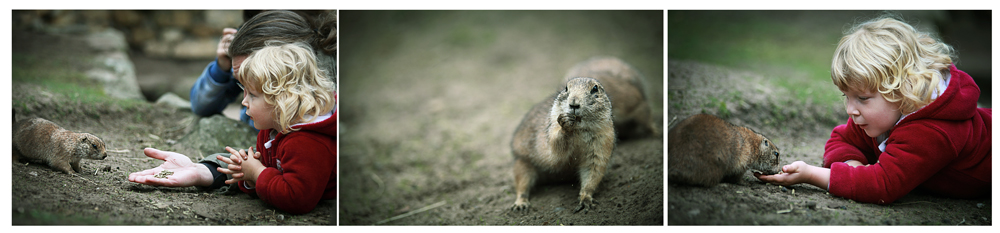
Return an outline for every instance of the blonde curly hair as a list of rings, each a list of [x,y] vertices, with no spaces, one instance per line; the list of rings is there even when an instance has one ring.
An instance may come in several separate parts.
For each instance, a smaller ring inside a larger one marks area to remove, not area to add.
[[[252,89],[262,94],[265,102],[275,107],[272,117],[279,124],[281,134],[299,130],[291,128],[292,125],[311,121],[317,117],[332,111],[335,106],[334,92],[335,88],[333,81],[327,78],[325,72],[317,67],[316,60],[309,45],[300,42],[292,43],[284,43],[270,40],[265,47],[250,54],[243,62],[238,71],[238,80],[245,88]]]
[[[942,72],[947,72],[954,56],[954,51],[952,47],[933,38],[930,34],[917,31],[910,25],[890,17],[881,17],[854,26],[841,39],[834,54],[831,69],[831,77],[835,85],[842,91],[853,90],[858,91],[879,92],[888,102],[899,103],[902,114],[912,113],[933,101],[932,94],[942,79]]]

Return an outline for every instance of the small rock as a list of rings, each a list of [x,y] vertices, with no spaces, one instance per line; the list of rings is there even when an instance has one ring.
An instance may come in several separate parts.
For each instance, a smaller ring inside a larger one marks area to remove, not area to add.
[[[106,165],[108,166],[103,167],[101,170],[106,172],[110,172],[112,169],[110,165]]]
[[[280,221],[284,221],[284,217],[285,219],[284,215],[280,214],[278,216],[277,214],[277,219]]]
[[[977,208],[978,208],[982,209],[984,206],[984,204],[982,203],[978,203],[976,204]]]
[[[38,176],[37,172],[33,171],[29,173],[30,175],[34,176]]]
[[[699,213],[700,215],[700,210],[698,209],[692,209],[694,210],[688,211],[688,215],[693,217],[698,215]]]
[[[180,110],[184,110],[191,111],[191,105],[190,101],[186,100],[175,94],[171,92],[167,92],[157,99],[155,103],[158,105],[172,107]]]
[[[810,209],[816,209],[817,203],[813,202],[808,202],[805,204],[805,208],[806,207]]]
[[[785,186],[780,186],[780,191],[785,192],[789,192],[789,188],[788,190]]]

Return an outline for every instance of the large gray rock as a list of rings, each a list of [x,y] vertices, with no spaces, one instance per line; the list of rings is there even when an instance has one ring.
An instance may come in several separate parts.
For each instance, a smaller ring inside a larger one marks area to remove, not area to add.
[[[167,92],[157,99],[155,103],[156,105],[161,106],[169,107],[184,111],[191,111],[191,102],[171,92]]]
[[[104,30],[86,35],[86,40],[88,44],[93,50],[97,52],[93,58],[93,68],[84,73],[89,78],[100,82],[104,87],[105,94],[112,97],[122,99],[128,99],[143,100],[136,78],[134,65],[128,56],[127,52],[128,46],[123,33],[117,30],[110,28]]]
[[[209,26],[213,28],[235,28],[239,27],[242,23],[242,12],[238,10],[207,10],[203,12],[205,23]],[[220,32],[222,30],[217,30]]]
[[[174,48],[174,57],[184,59],[198,59],[211,60],[216,56],[215,52],[219,42],[219,38],[204,38],[200,39],[186,39],[178,43]]]
[[[257,131],[252,127],[245,123],[216,114],[215,115],[197,120],[189,134],[182,138],[178,143],[184,146],[195,149],[202,152],[202,157],[216,153],[222,153],[226,152],[224,148],[227,146],[239,149],[245,149],[251,146],[256,147],[256,139]]]

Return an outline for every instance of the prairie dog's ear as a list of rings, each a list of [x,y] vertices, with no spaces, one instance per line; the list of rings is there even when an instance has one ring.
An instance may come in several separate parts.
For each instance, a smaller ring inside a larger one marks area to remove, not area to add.
[[[767,139],[763,139],[760,145],[760,152],[762,153],[766,151],[768,151],[770,143]]]
[[[86,135],[82,134],[81,133],[79,137],[81,142],[88,142],[88,139]]]

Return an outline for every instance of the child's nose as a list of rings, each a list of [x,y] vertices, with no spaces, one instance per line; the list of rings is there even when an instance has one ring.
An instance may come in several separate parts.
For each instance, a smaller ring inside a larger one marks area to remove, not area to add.
[[[847,114],[851,115],[855,115],[855,116],[860,114],[856,107],[853,106],[853,104],[847,104],[845,107]]]
[[[249,107],[249,102],[248,102],[249,100],[247,95],[244,95],[244,97],[241,102],[241,105],[245,107]]]

